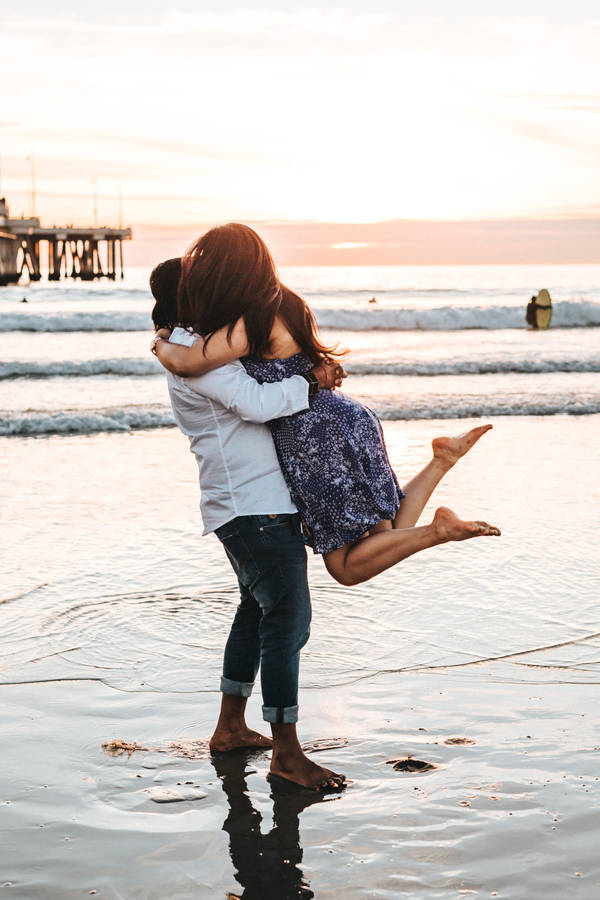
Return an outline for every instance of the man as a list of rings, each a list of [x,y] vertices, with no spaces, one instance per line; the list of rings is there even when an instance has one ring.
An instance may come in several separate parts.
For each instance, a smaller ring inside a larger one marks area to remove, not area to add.
[[[284,780],[315,791],[341,787],[345,777],[315,764],[304,753],[297,738],[299,657],[309,635],[311,612],[305,545],[299,519],[279,466],[271,435],[264,423],[272,419],[294,414],[308,407],[310,398],[318,389],[334,389],[345,375],[340,366],[321,364],[305,376],[298,375],[276,383],[259,385],[237,360],[198,378],[182,378],[167,371],[169,392],[175,421],[190,440],[190,448],[198,461],[204,535],[214,531],[221,541],[238,579],[241,597],[225,649],[221,686],[222,696],[220,715],[209,745],[213,751],[226,751],[242,747],[273,747],[269,778]],[[174,306],[181,261],[175,258],[156,267],[149,282],[157,303],[152,315],[156,328],[176,322]],[[272,740],[247,728],[245,710],[260,663],[264,719],[271,724]],[[168,338],[172,342],[191,345],[199,337],[177,327]]]
[[[526,322],[532,329],[538,329],[536,313],[538,307],[536,302],[537,296],[533,295],[527,305],[526,312]]]

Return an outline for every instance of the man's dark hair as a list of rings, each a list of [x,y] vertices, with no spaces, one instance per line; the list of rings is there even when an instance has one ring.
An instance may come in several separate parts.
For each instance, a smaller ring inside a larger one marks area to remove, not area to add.
[[[149,282],[151,291],[156,301],[151,315],[155,330],[162,328],[174,328],[178,322],[177,307],[177,295],[181,269],[181,258],[171,258],[157,265],[151,273]]]

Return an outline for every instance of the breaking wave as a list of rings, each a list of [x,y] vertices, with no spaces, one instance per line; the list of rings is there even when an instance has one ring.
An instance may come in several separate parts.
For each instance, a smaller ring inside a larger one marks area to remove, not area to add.
[[[544,396],[530,399],[523,395],[498,394],[493,397],[471,396],[442,397],[438,395],[404,404],[393,399],[375,406],[375,410],[382,420],[398,420],[468,418],[508,416],[586,415],[600,412],[600,395],[595,394],[576,396],[571,394]],[[0,436],[29,436],[87,434],[102,432],[117,432],[175,427],[170,409],[166,407],[126,407],[117,408],[55,412],[51,413],[30,411],[26,414],[8,416],[0,420]]]
[[[450,306],[430,308],[405,308],[383,309],[379,308],[315,310],[320,327],[344,330],[398,330],[451,331],[473,329],[498,330],[525,328],[524,308],[520,306],[478,306],[460,307]],[[600,326],[600,302],[585,300],[560,301],[553,305],[552,327],[572,328],[579,327]]]
[[[130,376],[151,376],[164,373],[163,369],[155,359],[149,355],[148,359],[138,358],[119,358],[76,361],[50,361],[46,362],[26,361],[20,361],[0,362],[0,380],[19,378],[42,378],[62,376],[79,377],[105,375]]]
[[[534,374],[561,372],[591,373],[600,372],[600,356],[584,359],[537,359],[533,358],[507,359],[481,359],[471,360],[467,359],[447,361],[431,361],[425,362],[413,361],[386,363],[349,363],[344,365],[349,374],[358,375],[435,376],[481,374],[507,374],[511,373]],[[2,370],[0,366],[0,378]]]
[[[104,312],[27,313],[4,314],[0,316],[0,331],[4,332],[15,331],[38,332],[120,332],[151,331],[150,317],[146,314],[132,313]]]
[[[381,305],[365,308],[314,308],[321,328],[344,330],[404,330],[447,331],[471,329],[497,330],[502,329],[524,329],[524,307],[510,305],[419,308],[385,308]],[[63,332],[102,331],[107,332],[150,331],[150,319],[148,313],[122,312],[94,312],[34,313],[28,312],[8,313],[0,316],[0,331]],[[585,300],[557,301],[553,308],[552,326],[570,328],[600,326],[600,302]]]
[[[174,423],[170,409],[164,408],[130,408],[101,409],[88,411],[65,411],[49,413],[32,413],[6,417],[0,420],[0,436],[26,436],[88,434],[103,432],[115,432],[172,427]]]
[[[438,395],[405,404],[396,404],[393,399],[381,405],[375,410],[382,420],[395,421],[399,420],[469,418],[515,416],[587,415],[600,412],[600,394],[580,395],[576,396],[572,394],[540,396],[534,398],[512,394],[496,394],[492,397],[473,396],[455,397],[457,396],[443,397]]]
[[[399,362],[373,362],[357,363],[349,362],[344,366],[350,375],[440,376],[445,375],[492,374],[507,374],[511,373],[538,374],[559,372],[588,373],[600,372],[600,356],[583,359],[566,358],[560,359],[529,358],[463,359],[444,361],[425,361],[407,360]],[[157,360],[150,358],[116,358],[76,361],[20,361],[0,362],[0,380],[20,378],[79,377],[109,375],[114,376],[152,376],[163,375],[164,371]]]

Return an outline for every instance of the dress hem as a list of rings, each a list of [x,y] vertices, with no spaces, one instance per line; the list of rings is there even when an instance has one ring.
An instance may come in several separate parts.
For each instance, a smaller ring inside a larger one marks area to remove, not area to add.
[[[399,502],[397,507],[390,517],[383,515],[375,519],[362,523],[354,529],[348,531],[340,532],[333,540],[335,545],[323,544],[318,544],[318,536],[312,527],[313,543],[312,549],[314,554],[324,555],[340,548],[358,539],[367,531],[375,525],[382,521],[393,519],[401,507]],[[406,495],[401,490],[399,494],[400,502]]]

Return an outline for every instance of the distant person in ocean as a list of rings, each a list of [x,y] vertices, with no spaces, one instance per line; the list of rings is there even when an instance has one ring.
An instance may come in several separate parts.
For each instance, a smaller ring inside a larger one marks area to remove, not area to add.
[[[531,297],[526,309],[526,323],[533,329],[548,329],[550,325],[552,317],[552,301],[550,295],[546,289],[542,289],[537,295]]]
[[[536,295],[533,295],[527,305],[526,312],[526,321],[529,326],[534,329],[537,329],[537,324],[536,311],[537,307],[536,300]]]
[[[431,462],[401,489],[388,460],[380,423],[372,411],[337,391],[312,392],[308,408],[269,419],[279,462],[294,505],[308,529],[315,552],[322,554],[330,574],[343,585],[359,584],[421,550],[446,542],[501,534],[497,528],[481,521],[464,521],[444,506],[438,509],[431,524],[414,527],[439,480],[492,426],[484,425],[455,438],[435,438]],[[199,239],[183,259],[178,298],[177,320],[194,332],[195,344],[183,347],[168,330],[157,332],[153,350],[167,369],[184,383],[210,373],[218,380],[223,369],[240,359],[257,382],[267,386],[307,373],[337,352],[321,343],[311,311],[302,299],[280,283],[269,251],[256,233],[245,225],[232,224],[215,228]],[[254,628],[246,636],[246,645],[256,646],[255,670],[264,651],[262,610],[264,585],[280,571],[282,592],[307,581],[304,549],[293,567],[283,562],[282,552],[291,552],[289,514],[270,522],[240,512],[215,530],[240,581],[242,605],[249,618],[255,610]],[[293,771],[293,747],[302,752],[296,736],[297,705],[271,720],[275,743],[271,773],[303,785],[305,777]],[[244,461],[259,467],[262,458],[250,446],[244,447]],[[225,688],[254,678],[230,677],[224,668]],[[297,694],[297,667],[293,689]]]

